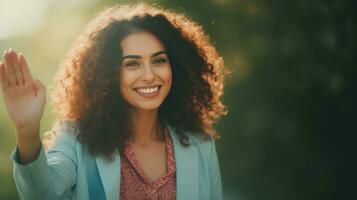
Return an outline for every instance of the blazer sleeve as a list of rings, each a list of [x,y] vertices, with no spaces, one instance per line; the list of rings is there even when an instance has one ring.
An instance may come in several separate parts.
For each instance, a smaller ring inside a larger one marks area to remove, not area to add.
[[[76,175],[76,153],[75,149],[76,141],[75,137],[67,123],[62,122],[55,125],[53,130],[55,131],[56,135],[55,141],[51,148],[46,153],[42,144],[38,157],[32,162],[26,165],[21,165],[19,162],[17,146],[10,156],[14,164],[13,173],[18,192],[21,199],[49,199],[53,200],[58,199],[71,199],[73,195],[73,189],[75,185]]]
[[[220,170],[219,161],[216,149],[215,141],[212,137],[210,140],[210,148],[209,165],[210,165],[209,169],[211,180],[211,195],[212,199],[217,200],[223,200],[223,195],[221,178],[221,174]]]

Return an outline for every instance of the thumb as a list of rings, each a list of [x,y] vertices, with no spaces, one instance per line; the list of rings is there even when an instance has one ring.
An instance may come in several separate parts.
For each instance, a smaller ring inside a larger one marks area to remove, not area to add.
[[[39,93],[45,92],[46,88],[46,87],[39,79],[35,79],[33,82],[33,87],[34,87],[36,91],[36,95]]]

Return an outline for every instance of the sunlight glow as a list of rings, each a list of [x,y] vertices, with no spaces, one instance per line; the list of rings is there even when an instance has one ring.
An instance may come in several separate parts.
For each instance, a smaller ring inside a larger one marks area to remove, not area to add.
[[[43,21],[49,4],[49,0],[5,0],[0,2],[0,40],[9,38],[14,36],[21,35],[25,35],[33,32],[37,30],[41,25]]]
[[[98,3],[101,0],[60,0],[62,1],[54,0],[0,0],[0,40],[8,39],[16,36],[23,35],[27,35],[38,31],[41,27],[47,16],[49,12],[50,8],[56,10],[63,10],[72,9],[80,7],[90,7]]]

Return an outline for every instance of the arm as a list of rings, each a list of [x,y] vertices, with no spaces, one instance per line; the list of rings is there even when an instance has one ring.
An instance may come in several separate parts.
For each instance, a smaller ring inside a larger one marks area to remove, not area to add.
[[[69,145],[68,139],[60,139],[56,148],[48,152],[46,158],[39,134],[40,121],[42,117],[46,100],[45,87],[41,82],[33,78],[27,65],[25,58],[22,54],[17,55],[16,52],[10,49],[4,53],[4,62],[0,62],[0,83],[5,105],[10,117],[16,128],[16,139],[17,147],[12,156],[14,163],[14,175],[18,190],[22,199],[62,199],[68,192],[70,187],[74,186],[75,174],[75,164],[74,157],[71,152],[74,148]]]
[[[21,52],[18,56],[16,52],[10,49],[10,50],[4,52],[4,62],[0,62],[0,83],[5,105],[10,117],[16,128],[16,140],[19,152],[19,158],[21,163],[25,164],[30,162],[38,156],[41,144],[39,134],[40,121],[43,113],[46,100],[45,95],[45,87],[39,80],[34,80],[28,67],[25,59]]]
[[[25,165],[21,164],[19,157],[19,148],[17,147],[12,153],[11,158],[14,164],[14,178],[21,199],[66,199],[72,196],[76,178],[76,153],[75,149],[76,143],[75,135],[69,129],[66,124],[57,124],[53,130],[56,131],[57,136],[56,137],[55,142],[51,148],[45,153],[44,147],[41,143],[39,155],[30,163]]]

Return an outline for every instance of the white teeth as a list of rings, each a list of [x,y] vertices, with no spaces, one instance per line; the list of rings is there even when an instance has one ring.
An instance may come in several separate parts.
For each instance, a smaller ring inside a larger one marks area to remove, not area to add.
[[[142,93],[152,93],[158,91],[158,87],[159,89],[158,85],[157,87],[149,88],[139,88],[136,90]]]

